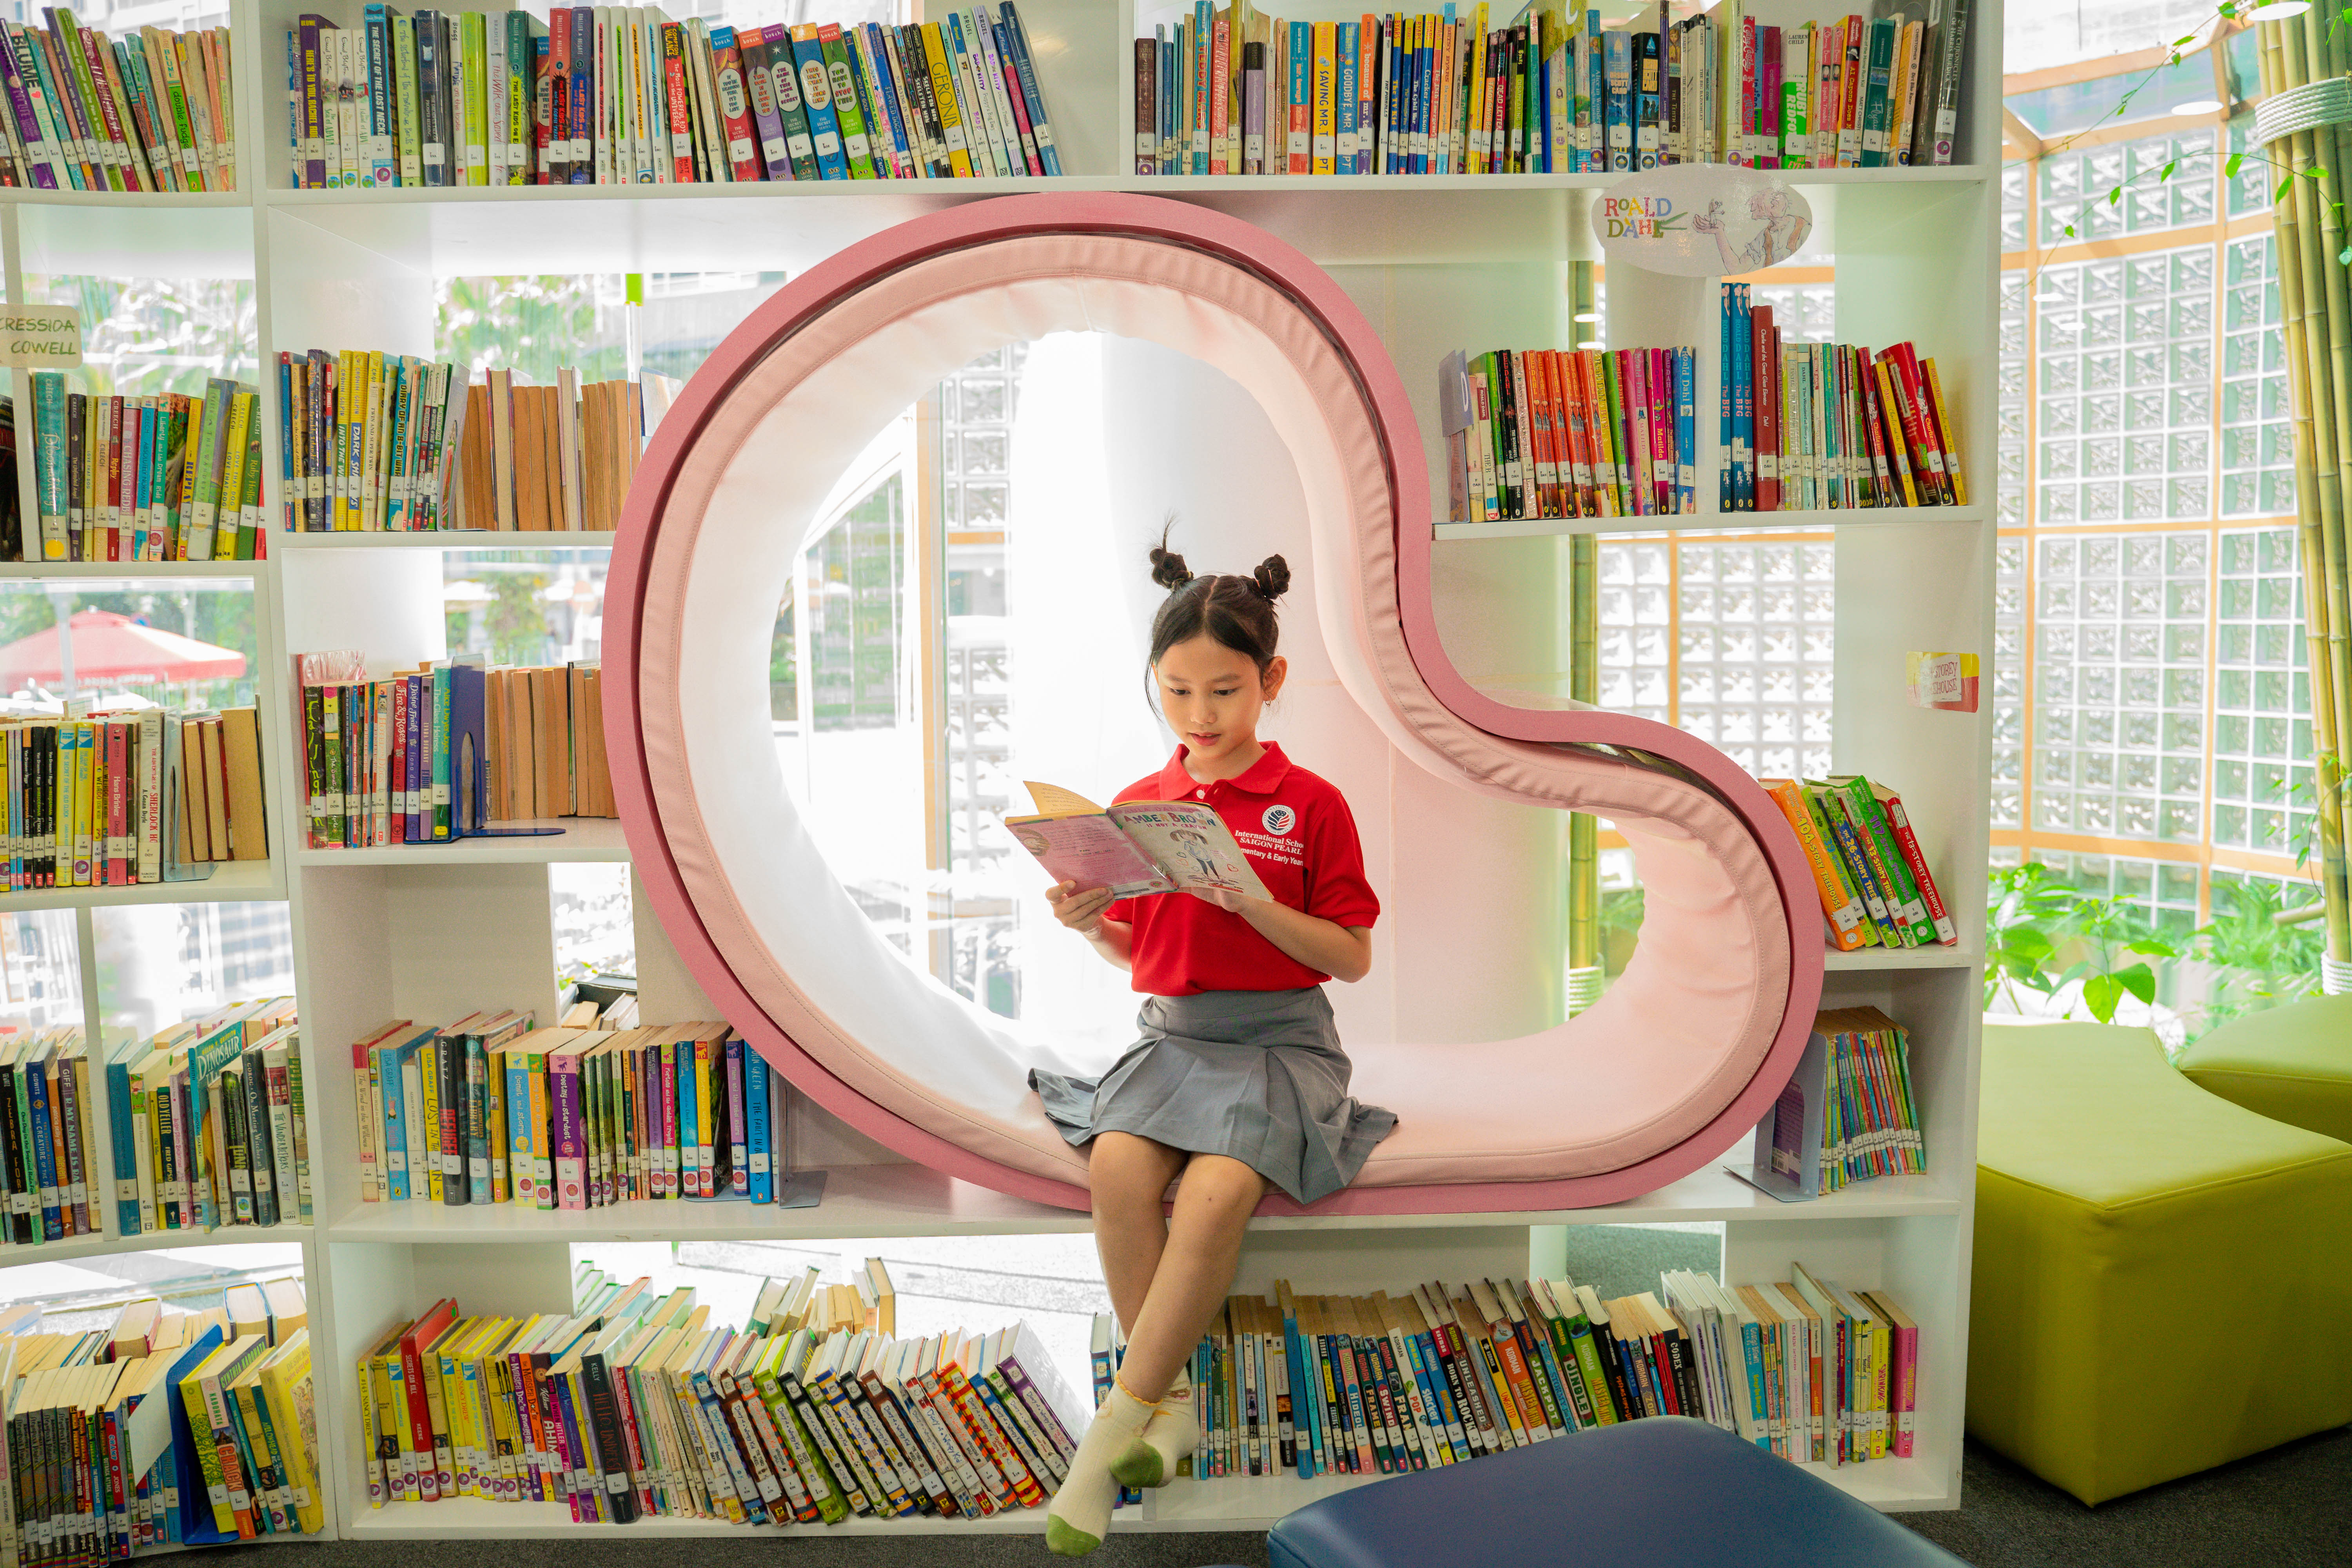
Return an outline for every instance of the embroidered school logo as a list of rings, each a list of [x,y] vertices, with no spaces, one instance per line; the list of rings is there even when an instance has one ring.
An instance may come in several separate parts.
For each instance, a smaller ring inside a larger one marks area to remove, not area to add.
[[[1297,813],[1288,805],[1276,805],[1266,808],[1263,815],[1262,822],[1265,831],[1270,835],[1280,836],[1286,834],[1297,821]]]

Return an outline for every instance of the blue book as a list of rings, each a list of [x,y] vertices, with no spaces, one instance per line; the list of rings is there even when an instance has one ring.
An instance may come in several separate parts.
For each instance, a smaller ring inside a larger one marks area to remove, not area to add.
[[[699,1146],[699,1107],[696,1097],[695,1051],[692,1044],[681,1042],[677,1053],[677,1107],[678,1144],[681,1153],[680,1193],[692,1196],[699,1190],[695,1179],[698,1172],[698,1157],[688,1153]]]
[[[382,4],[369,4],[363,13],[365,64],[368,77],[368,142],[361,163],[362,186],[388,188],[396,184],[397,164],[394,152],[394,107],[390,10]]]
[[[1295,106],[1311,106],[1312,24],[1306,22],[1293,22],[1288,56],[1288,79],[1279,122],[1286,172],[1302,174],[1311,169],[1311,116],[1294,116],[1291,110]],[[1309,122],[1304,129],[1298,123],[1302,119]]]
[[[209,1492],[200,1470],[194,1436],[178,1385],[223,1343],[223,1329],[212,1326],[182,1351],[163,1381],[150,1396],[164,1398],[172,1426],[171,1453],[159,1462],[167,1488],[176,1488],[179,1507],[173,1511],[180,1543],[200,1544],[236,1541],[236,1531],[221,1531],[214,1522]],[[208,1447],[212,1434],[205,1435]]]
[[[740,1037],[731,1035],[723,1043],[724,1091],[727,1097],[730,1167],[729,1182],[719,1195],[748,1194],[749,1167],[747,1087],[745,1078],[745,1043]]]
[[[25,1090],[32,1140],[34,1184],[37,1188],[45,1238],[54,1240],[62,1237],[63,1226],[58,1180],[53,1147],[46,1064],[54,1047],[45,1046],[17,1065],[18,1081]]]
[[[1358,142],[1358,54],[1361,23],[1341,22],[1335,27],[1336,78],[1335,102],[1336,149],[1334,173],[1351,175],[1360,172],[1360,157]]]
[[[763,1057],[756,1050],[746,1050],[743,1058],[747,1125],[743,1146],[748,1155],[748,1195],[754,1205],[773,1202],[774,1189],[772,1169],[770,1084],[771,1071]]]
[[[1748,302],[1748,285],[1727,285],[1732,302],[1731,313],[1735,475],[1734,510],[1753,510],[1755,501],[1753,445],[1752,330]]]
[[[1586,12],[1586,34],[1589,45],[1585,50],[1586,76],[1584,86],[1593,139],[1586,153],[1585,168],[1589,172],[1606,172],[1608,165],[1607,141],[1608,110],[1608,80],[1606,69],[1606,48],[1601,14],[1596,8]]]
[[[1696,382],[1695,352],[1687,347],[1674,350],[1675,412],[1675,450],[1679,510],[1687,514],[1696,510]]]
[[[138,1049],[135,1040],[118,1043],[114,1055],[105,1061],[104,1071],[118,1212],[118,1232],[124,1237],[139,1236],[143,1228],[138,1198],[132,1102],[128,1067]]]
[[[1662,61],[1658,34],[1646,32],[1634,36],[1634,106],[1633,112],[1635,163],[1637,169],[1647,170],[1658,167],[1663,136]]]
[[[1412,52],[1408,67],[1410,84],[1409,108],[1412,140],[1411,172],[1417,174],[1429,173],[1431,163],[1431,95],[1433,51],[1426,36]]]
[[[1377,106],[1381,127],[1380,172],[1386,174],[1402,174],[1404,166],[1401,152],[1402,50],[1397,37],[1393,16],[1382,22],[1381,55],[1381,93]]]
[[[1731,287],[1725,284],[1718,289],[1720,321],[1718,444],[1718,511],[1735,510],[1735,459],[1733,401],[1736,373],[1733,346],[1734,306]]]
[[[1632,36],[1620,30],[1602,34],[1607,105],[1606,123],[1607,173],[1631,173],[1634,166],[1633,122],[1634,115]]]
[[[838,120],[833,106],[830,79],[819,39],[793,39],[793,57],[800,68],[804,109],[807,112],[821,179],[846,180],[852,177],[842,142]]]
[[[480,1035],[469,1033],[463,1037],[463,1058],[465,1080],[464,1138],[467,1159],[466,1174],[469,1203],[486,1205],[491,1202],[491,1138],[488,1119],[488,1061]]]
[[[593,127],[602,124],[595,98],[596,60],[595,17],[593,7],[582,5],[572,7],[570,62],[572,66],[567,127],[572,133],[569,139],[569,181],[573,184],[593,184],[594,176]]]
[[[1209,132],[1208,95],[1213,82],[1213,71],[1196,71],[1194,79],[1183,83],[1184,101],[1190,106],[1191,133],[1185,149],[1186,171],[1197,176],[1209,174]],[[1211,0],[1195,0],[1191,36],[1195,58],[1208,54],[1213,49],[1213,15]]]
[[[1042,93],[1030,44],[1012,0],[1005,0],[999,7],[1002,29],[1009,41],[1014,69],[1026,107],[1040,161],[1047,176],[1060,176],[1063,172]]]
[[[404,1066],[435,1032],[428,1029],[404,1041],[377,1047],[375,1053],[377,1081],[383,1107],[383,1145],[379,1154],[383,1163],[389,1201],[401,1202],[421,1195],[426,1188],[412,1179],[410,1152],[413,1144],[420,1160],[425,1146],[420,1138],[412,1138],[407,1125],[409,1110],[404,1095]],[[424,1173],[420,1169],[415,1174],[421,1179]]]

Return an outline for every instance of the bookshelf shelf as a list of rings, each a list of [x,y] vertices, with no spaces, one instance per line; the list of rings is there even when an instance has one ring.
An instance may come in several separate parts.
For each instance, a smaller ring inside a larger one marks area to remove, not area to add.
[[[80,1237],[34,1246],[0,1248],[0,1268],[71,1261],[76,1258],[154,1251],[309,1242],[314,1231],[310,1225],[281,1225],[274,1226],[235,1226],[211,1231],[171,1231],[127,1237],[111,1232],[86,1237]]]
[[[1070,176],[1013,180],[305,192],[285,189],[281,48],[299,7],[233,0],[242,189],[205,195],[0,192],[8,300],[26,303],[28,275],[252,279],[264,384],[280,349],[366,347],[423,354],[435,349],[435,280],[450,276],[714,270],[798,273],[894,223],[968,202],[1034,194],[1131,193],[1198,205],[1249,220],[1329,268],[1383,335],[1422,423],[1441,510],[1445,473],[1434,401],[1436,364],[1450,351],[1538,343],[1697,344],[1701,409],[1712,409],[1717,323],[1711,284],[1610,268],[1605,333],[1570,321],[1560,281],[1570,261],[1601,260],[1586,218],[1594,195],[1622,176],[1141,177],[1131,173],[1129,71],[1138,0],[1024,0]],[[1966,885],[1987,844],[1988,723],[1909,707],[1902,681],[1906,649],[1991,649],[1993,508],[1981,506],[1436,526],[1434,538],[1492,542],[1447,556],[1449,614],[1495,644],[1464,664],[1483,686],[1522,687],[1558,645],[1526,585],[1556,582],[1567,532],[1822,532],[1834,542],[1836,581],[1833,765],[1896,782],[1969,942],[1962,947],[1827,955],[1831,1002],[1879,1004],[1909,1026],[1934,1173],[1861,1184],[1811,1204],[1779,1204],[1721,1169],[1745,1144],[1656,1193],[1604,1208],[1463,1215],[1270,1217],[1254,1228],[1248,1257],[1314,1289],[1362,1274],[1386,1287],[1459,1244],[1541,1252],[1585,1225],[1721,1222],[1727,1280],[1784,1279],[1792,1259],[1897,1293],[1923,1324],[1919,1457],[1821,1473],[1860,1500],[1885,1510],[1958,1506],[1967,1339],[1983,888]],[[551,1010],[556,995],[550,865],[629,859],[617,822],[564,819],[562,836],[362,851],[296,850],[188,883],[19,895],[0,910],[285,900],[290,908],[319,1225],[82,1240],[0,1252],[8,1265],[172,1248],[299,1242],[310,1283],[330,1536],[383,1540],[725,1536],[741,1527],[696,1520],[580,1527],[562,1507],[455,1502],[370,1509],[359,1479],[348,1368],[394,1312],[455,1291],[475,1310],[538,1311],[569,1277],[571,1246],[647,1240],[735,1241],[1084,1233],[1088,1218],[894,1163],[808,1105],[801,1159],[829,1169],[819,1208],[678,1202],[564,1214],[357,1203],[348,1043],[386,1017],[450,1018],[481,1006]],[[1996,438],[2000,10],[1977,6],[1960,164],[1931,169],[1790,171],[1822,226],[1814,251],[1834,256],[1837,338],[1877,345],[1912,337],[1947,369],[1971,479],[1990,494]],[[268,562],[0,564],[16,580],[253,579],[269,808],[282,845],[303,804],[286,688],[289,653],[354,646],[384,670],[446,653],[441,552],[609,551],[609,532],[289,533],[277,528],[274,489]],[[1119,1531],[1258,1529],[1297,1506],[1370,1478],[1182,1482],[1118,1515]],[[647,1022],[715,1016],[638,899],[640,1004]],[[852,1521],[842,1534],[1039,1532],[1040,1512],[982,1521]],[[1442,902],[1453,879],[1400,858],[1383,897]],[[1184,515],[1211,517],[1250,491],[1213,463]],[[1823,0],[1750,0],[1749,13],[1776,23],[1857,8]],[[1391,826],[1426,803],[1400,794],[1375,809]],[[1701,474],[1715,463],[1713,419],[1701,417]],[[1341,16],[1332,0],[1301,0],[1290,16]],[[1543,624],[1522,646],[1503,625],[1532,614]],[[280,472],[274,421],[265,432],[267,474]],[[1256,490],[1286,494],[1287,468]]]
[[[220,562],[51,562],[0,563],[0,579],[157,580],[174,578],[253,579],[268,574],[271,566],[268,560]]]
[[[437,1503],[401,1503],[371,1510],[362,1498],[344,1534],[353,1540],[501,1539],[650,1540],[703,1537],[756,1541],[820,1535],[1043,1534],[1045,1510],[1022,1510],[976,1521],[915,1519],[880,1521],[852,1517],[834,1526],[749,1527],[715,1520],[646,1517],[632,1524],[575,1524],[567,1507],[553,1503],[494,1504],[462,1497]]]
[[[131,905],[257,901],[283,900],[286,895],[277,859],[266,861],[220,862],[210,878],[192,881],[152,883],[123,887],[82,888],[13,894],[0,897],[0,913],[11,910],[91,908]]]
[[[1432,534],[1436,541],[1492,540],[1558,537],[1577,534],[1723,531],[1770,533],[1815,532],[1912,524],[1972,524],[1985,521],[1990,509],[1974,505],[1958,507],[1833,509],[1727,513],[1710,510],[1688,515],[1504,521],[1489,522],[1436,522]]]
[[[403,845],[358,849],[306,848],[296,851],[296,862],[307,868],[350,866],[516,865],[556,862],[625,861],[630,858],[621,826],[617,820],[571,817],[543,821],[499,823],[501,828],[556,827],[560,833],[544,837],[479,837],[436,845]]]
[[[496,550],[611,549],[614,536],[609,531],[478,531],[307,532],[273,531],[271,549],[294,551],[373,549],[460,551]]]

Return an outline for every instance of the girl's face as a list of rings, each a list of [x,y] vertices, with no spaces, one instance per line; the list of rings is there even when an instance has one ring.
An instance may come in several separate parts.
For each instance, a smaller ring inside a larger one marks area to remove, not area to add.
[[[1166,721],[1198,764],[1213,764],[1233,758],[1256,744],[1255,730],[1265,705],[1277,695],[1286,672],[1286,662],[1277,655],[1261,678],[1255,660],[1203,634],[1171,647],[1153,668]]]

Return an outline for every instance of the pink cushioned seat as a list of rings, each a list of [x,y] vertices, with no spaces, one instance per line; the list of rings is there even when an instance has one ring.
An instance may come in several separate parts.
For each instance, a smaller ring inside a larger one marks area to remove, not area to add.
[[[764,650],[794,553],[843,465],[917,395],[982,352],[1059,331],[1095,330],[1158,342],[1210,362],[1255,396],[1297,466],[1307,500],[1319,623],[1342,686],[1398,751],[1437,776],[1489,796],[1608,816],[1633,848],[1647,900],[1638,954],[1599,1005],[1570,1023],[1516,1040],[1437,1046],[1349,1041],[1359,1096],[1402,1113],[1355,1186],[1316,1205],[1324,1212],[1449,1212],[1590,1205],[1631,1197],[1686,1174],[1743,1136],[1786,1079],[1811,1024],[1822,974],[1818,906],[1796,839],[1758,786],[1713,748],[1666,726],[1600,710],[1507,705],[1469,687],[1439,646],[1430,605],[1428,478],[1403,387],[1369,326],[1328,276],[1242,222],[1154,197],[1027,196],[977,204],[904,225],[835,258],[779,292],[721,345],[662,425],[632,489],[606,595],[607,723],[615,786],[635,858],[666,929],[714,1002],[799,1089],[865,1132],[950,1173],[1035,1198],[1084,1206],[1084,1162],[1048,1124],[1024,1079],[1030,1066],[1089,1070],[911,971],[856,910],[792,807],[768,740]]]

